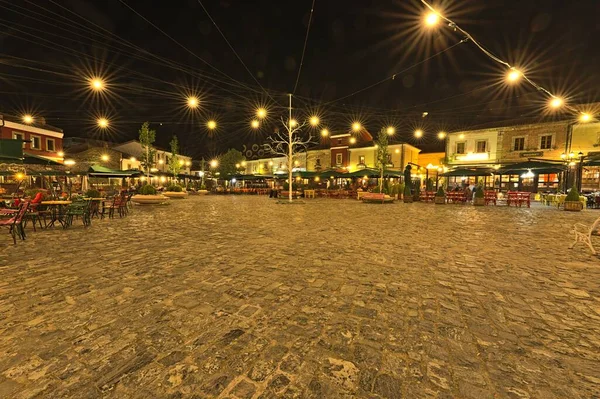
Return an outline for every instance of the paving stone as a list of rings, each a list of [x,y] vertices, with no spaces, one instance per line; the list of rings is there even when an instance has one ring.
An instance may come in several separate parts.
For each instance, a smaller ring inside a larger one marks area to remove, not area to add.
[[[259,196],[204,196],[178,201],[162,207],[137,207],[125,218],[94,220],[89,228],[52,229],[33,232],[15,247],[0,236],[0,397],[15,398],[216,398],[392,398],[397,397],[432,398],[479,397],[518,398],[585,398],[598,396],[600,351],[600,260],[581,247],[569,250],[570,226],[578,222],[589,225],[598,215],[593,211],[571,213],[536,205],[529,208],[442,206],[418,203],[368,206],[353,200],[316,199],[289,208]]]

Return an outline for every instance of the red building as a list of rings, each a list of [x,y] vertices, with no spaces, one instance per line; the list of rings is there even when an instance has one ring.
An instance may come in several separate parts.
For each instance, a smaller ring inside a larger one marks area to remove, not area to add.
[[[62,130],[48,125],[33,122],[29,124],[12,117],[0,115],[0,138],[5,139],[19,139],[24,141],[23,146],[23,150],[24,154],[35,157],[38,157],[58,162],[62,162],[63,158],[63,138],[64,134]]]

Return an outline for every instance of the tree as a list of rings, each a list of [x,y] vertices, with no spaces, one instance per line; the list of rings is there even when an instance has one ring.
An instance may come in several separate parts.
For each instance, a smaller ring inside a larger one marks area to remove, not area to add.
[[[292,96],[290,93],[289,98],[289,114],[287,123],[282,116],[281,121],[286,131],[276,131],[273,136],[268,137],[269,142],[266,146],[269,152],[275,155],[285,156],[287,161],[288,175],[288,182],[289,202],[292,202],[293,196],[293,169],[294,157],[300,152],[304,152],[313,137],[309,134],[308,138],[301,138],[300,133],[306,123],[300,124],[292,118],[292,113],[291,100]]]
[[[239,164],[245,159],[243,155],[239,150],[233,149],[229,149],[226,153],[220,156],[218,165],[217,170],[221,177],[227,178],[234,175],[238,172]]]
[[[152,146],[156,138],[156,134],[155,130],[149,129],[149,122],[144,122],[141,127],[139,131],[139,141],[142,148],[142,152],[140,156],[140,163],[147,172],[148,181],[150,181],[150,168],[154,167],[154,162],[156,150]]]
[[[170,172],[172,173],[174,178],[176,179],[181,169],[181,164],[180,160],[178,156],[178,141],[177,136],[174,135],[170,143],[171,155],[172,153],[169,163],[168,167]]]
[[[383,192],[383,186],[384,172],[385,168],[389,161],[388,139],[388,135],[386,129],[382,129],[379,134],[376,142],[377,150],[377,163],[380,173],[379,192]]]

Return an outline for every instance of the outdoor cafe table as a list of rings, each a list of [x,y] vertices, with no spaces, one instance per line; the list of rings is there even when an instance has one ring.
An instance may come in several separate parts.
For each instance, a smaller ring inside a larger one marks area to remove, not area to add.
[[[52,219],[50,223],[49,223],[47,227],[52,227],[57,220],[64,227],[64,221],[62,217],[64,213],[63,211],[63,207],[72,203],[72,201],[60,200],[52,200],[50,201],[42,201],[40,205],[45,205],[50,207],[52,211]]]

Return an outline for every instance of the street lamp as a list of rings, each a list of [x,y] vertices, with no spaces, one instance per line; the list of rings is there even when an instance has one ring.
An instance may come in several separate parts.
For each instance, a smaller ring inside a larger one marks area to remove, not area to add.
[[[101,156],[101,160],[104,162],[108,162],[110,159],[109,155],[105,154],[102,154]]]
[[[97,91],[103,91],[105,88],[105,84],[103,80],[99,78],[94,78],[90,79],[90,86],[92,90]]]
[[[322,129],[321,131],[321,135],[322,137],[326,137],[330,134],[329,133],[328,129]]]
[[[25,114],[22,119],[24,123],[29,124],[33,123],[34,122],[34,118],[29,114]]]
[[[191,96],[187,98],[187,103],[188,107],[194,109],[198,107],[199,103],[199,102],[198,98],[194,96]]]
[[[264,119],[267,115],[267,110],[265,108],[261,107],[262,108],[258,108],[256,112],[256,116],[260,119]]]
[[[217,125],[216,121],[212,120],[210,120],[207,122],[207,126],[209,130],[213,130],[216,129]]]
[[[361,123],[357,122],[354,122],[352,125],[352,129],[354,132],[358,132],[363,129]]]
[[[254,129],[258,129],[260,127],[260,123],[257,119],[251,121],[251,127]]]
[[[310,125],[314,127],[318,126],[320,122],[320,121],[319,117],[315,116],[311,116],[309,121]]]
[[[445,139],[447,135],[447,133],[443,131],[440,131],[438,134],[438,138],[441,140]]]
[[[416,131],[415,129],[414,136],[417,138],[419,138],[423,137],[423,130],[419,129],[417,129]]]
[[[521,76],[522,78],[522,73],[518,70],[515,68],[513,67],[509,69],[507,73],[506,78],[509,83],[515,83],[520,80]]]
[[[396,132],[394,127],[392,126],[388,126],[386,130],[386,133],[391,136],[392,135],[396,134],[394,133]]]
[[[215,159],[211,161],[210,164],[211,168],[215,168],[217,167],[219,163],[218,164],[218,160]]]
[[[432,11],[425,15],[424,21],[427,27],[433,27],[438,24],[440,19],[439,14],[433,11]]]

